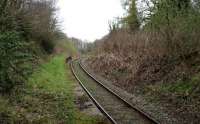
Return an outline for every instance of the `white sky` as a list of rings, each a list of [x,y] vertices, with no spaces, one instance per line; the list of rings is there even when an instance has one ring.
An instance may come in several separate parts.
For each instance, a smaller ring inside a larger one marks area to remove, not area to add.
[[[84,40],[93,41],[100,38],[108,33],[108,22],[116,17],[121,17],[124,13],[120,0],[58,0],[58,6],[60,10],[59,13],[59,17],[61,22],[61,27],[66,34],[70,37],[75,37]]]

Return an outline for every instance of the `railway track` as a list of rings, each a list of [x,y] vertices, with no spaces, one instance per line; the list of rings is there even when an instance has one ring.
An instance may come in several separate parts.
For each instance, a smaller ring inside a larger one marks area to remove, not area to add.
[[[144,112],[140,110],[140,109],[133,106],[110,89],[97,80],[88,72],[87,71],[78,60],[76,60],[71,63],[71,70],[75,77],[94,103],[101,112],[109,119],[111,123],[116,124],[160,124],[156,120]]]

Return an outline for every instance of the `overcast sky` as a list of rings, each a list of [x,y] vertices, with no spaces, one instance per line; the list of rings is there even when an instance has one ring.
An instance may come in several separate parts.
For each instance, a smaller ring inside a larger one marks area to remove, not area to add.
[[[122,16],[124,13],[120,0],[58,0],[59,13],[59,17],[61,22],[61,27],[66,34],[70,37],[75,37],[83,40],[87,40],[92,41],[100,38],[108,33],[108,21],[112,20],[113,18]]]

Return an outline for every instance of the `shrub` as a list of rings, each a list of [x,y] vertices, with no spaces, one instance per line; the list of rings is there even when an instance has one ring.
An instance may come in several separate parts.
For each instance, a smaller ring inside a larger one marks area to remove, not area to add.
[[[25,81],[27,76],[30,74],[32,69],[31,68],[30,64],[32,60],[33,56],[31,53],[30,47],[28,43],[24,42],[19,33],[13,31],[11,32],[6,32],[4,33],[0,32],[0,92],[7,92],[11,90],[15,85],[21,84]]]
[[[42,48],[48,53],[51,54],[53,52],[55,44],[52,40],[42,40],[41,43]]]
[[[189,57],[187,56],[191,56],[195,53],[199,52],[200,39],[199,35],[200,31],[198,27],[199,27],[200,23],[199,18],[200,20],[200,14],[198,10],[193,8],[190,2],[190,0],[175,0],[177,1],[171,0],[163,0],[154,5],[154,8],[151,16],[149,22],[145,25],[144,29],[148,30],[150,32],[159,32],[161,35],[157,37],[163,37],[163,39],[161,42],[165,47],[167,54],[172,58],[181,60],[185,60]]]

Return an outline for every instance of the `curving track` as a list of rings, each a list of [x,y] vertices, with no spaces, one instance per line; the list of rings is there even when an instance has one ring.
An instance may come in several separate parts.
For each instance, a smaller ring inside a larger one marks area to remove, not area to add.
[[[137,108],[133,106],[125,100],[111,90],[93,77],[90,73],[88,73],[86,69],[80,64],[78,60],[76,60],[71,63],[71,69],[75,77],[91,99],[102,113],[114,124],[159,124],[159,122],[158,122],[150,116],[148,115],[144,112]]]

